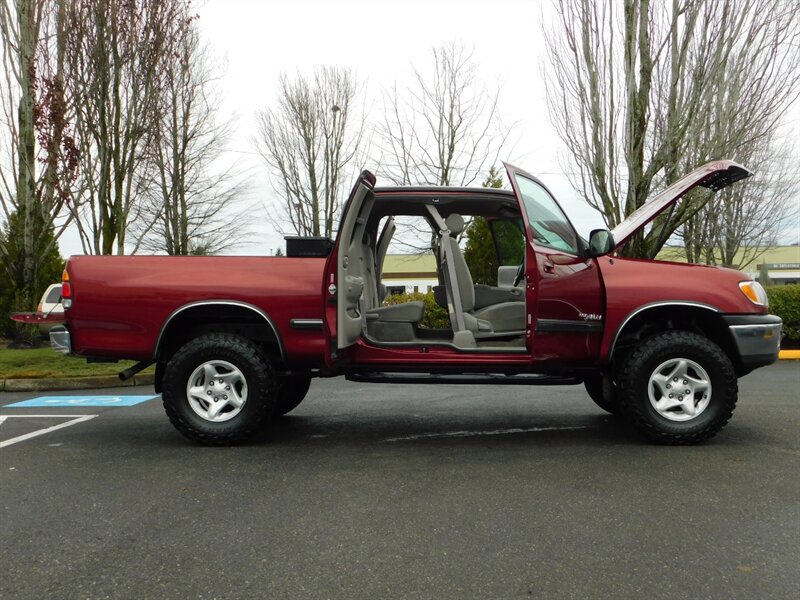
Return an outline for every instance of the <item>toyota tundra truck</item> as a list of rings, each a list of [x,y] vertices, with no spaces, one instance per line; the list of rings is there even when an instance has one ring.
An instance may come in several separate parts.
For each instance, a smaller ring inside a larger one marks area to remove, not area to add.
[[[344,206],[336,240],[317,238],[287,239],[287,257],[72,256],[67,263],[61,287],[66,323],[50,332],[54,349],[94,361],[137,360],[137,364],[119,375],[124,378],[155,363],[155,387],[172,424],[189,439],[202,444],[225,445],[245,442],[274,418],[293,410],[306,396],[312,378],[341,376],[350,381],[405,384],[434,383],[509,385],[583,384],[594,402],[609,413],[622,415],[649,440],[670,444],[691,444],[710,439],[727,424],[737,403],[739,377],[777,360],[782,322],[768,312],[768,299],[761,285],[733,269],[622,257],[623,245],[666,220],[659,215],[702,187],[716,191],[752,174],[729,159],[703,165],[653,197],[612,230],[595,229],[586,240],[579,235],[552,194],[536,177],[506,164],[512,190],[439,187],[378,187],[370,171],[362,172]],[[424,325],[425,305],[418,301],[386,305],[381,269],[398,223],[410,219],[429,231],[440,280],[434,294],[449,315],[450,327],[436,328]],[[459,243],[466,221],[479,217],[486,219],[498,254],[498,286],[475,285]],[[485,394],[486,402],[496,401],[496,394]]]

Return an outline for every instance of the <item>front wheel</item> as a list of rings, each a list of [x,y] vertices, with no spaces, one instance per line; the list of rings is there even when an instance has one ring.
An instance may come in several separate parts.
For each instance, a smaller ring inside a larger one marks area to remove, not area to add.
[[[171,422],[187,438],[205,445],[232,445],[246,441],[259,430],[273,414],[276,397],[276,378],[270,363],[259,346],[246,338],[227,334],[209,334],[192,339],[179,349],[166,365],[162,388],[163,405]]]
[[[620,407],[637,429],[651,440],[668,444],[693,444],[712,438],[727,424],[735,408],[738,395],[737,378],[730,359],[719,346],[702,335],[685,331],[672,331],[655,335],[645,340],[627,356],[618,377]]]

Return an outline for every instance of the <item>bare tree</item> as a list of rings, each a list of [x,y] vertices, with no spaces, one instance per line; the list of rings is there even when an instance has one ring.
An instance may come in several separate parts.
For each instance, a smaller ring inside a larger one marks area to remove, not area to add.
[[[133,234],[137,239],[133,252],[141,249],[175,255],[219,253],[234,244],[246,244],[247,225],[244,221],[242,210],[235,210],[245,187],[240,173],[232,166],[224,167],[220,162],[230,131],[230,123],[217,123],[219,96],[216,84],[219,78],[207,47],[201,44],[194,19],[187,19],[176,30],[172,59],[164,62],[165,88],[157,125],[149,129],[147,168],[142,177],[144,199],[131,225]]]
[[[342,185],[347,169],[359,152],[364,134],[365,120],[363,113],[359,114],[358,102],[360,87],[354,74],[349,70],[336,67],[323,67],[315,69],[312,80],[299,74],[293,81],[285,74],[280,77],[277,104],[258,113],[258,132],[255,141],[257,149],[275,179],[275,188],[283,203],[281,215],[298,235],[332,236],[344,189]]]
[[[589,204],[601,212],[611,228],[640,206],[655,188],[671,183],[690,167],[714,158],[745,156],[775,130],[800,89],[800,15],[795,4],[787,0],[626,0],[622,5],[612,0],[554,0],[557,24],[546,33],[548,61],[545,71],[550,116],[567,148],[573,186],[582,191]],[[710,195],[698,193],[689,195],[669,216],[661,217],[647,234],[634,239],[624,248],[627,255],[654,257],[669,236],[703,207]]]
[[[33,306],[40,290],[53,277],[52,258],[57,255],[57,240],[69,222],[67,206],[73,201],[71,186],[77,169],[77,152],[71,130],[69,100],[65,88],[63,74],[64,43],[66,39],[64,0],[16,0],[12,3],[0,3],[0,66],[5,84],[0,95],[0,121],[4,145],[0,150],[0,207],[11,232],[12,221],[14,238],[0,245],[0,261],[7,267],[2,276],[16,287],[22,306]],[[14,249],[14,260],[9,260],[11,245]]]
[[[171,58],[173,35],[185,15],[186,4],[178,0],[169,2],[152,2],[113,0],[77,0],[70,4],[68,11],[69,40],[66,47],[65,73],[73,92],[76,108],[76,120],[81,155],[82,211],[78,220],[82,243],[86,252],[101,254],[124,253],[129,219],[143,183],[138,175],[140,166],[146,159],[146,142],[152,138],[152,129],[157,126],[165,74],[165,59]]]
[[[467,186],[484,177],[490,167],[496,164],[509,139],[510,128],[503,125],[498,110],[499,88],[491,89],[480,82],[473,50],[459,43],[449,43],[432,49],[432,70],[429,74],[413,66],[414,84],[400,93],[396,86],[385,95],[384,117],[380,135],[383,145],[382,169],[380,174],[398,185],[454,185]]]

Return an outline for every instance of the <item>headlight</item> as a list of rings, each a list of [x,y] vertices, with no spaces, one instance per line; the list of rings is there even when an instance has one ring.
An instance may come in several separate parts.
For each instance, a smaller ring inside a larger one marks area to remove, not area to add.
[[[743,294],[753,303],[760,306],[768,307],[769,303],[767,294],[763,287],[760,283],[753,281],[744,281],[739,283],[739,286]]]

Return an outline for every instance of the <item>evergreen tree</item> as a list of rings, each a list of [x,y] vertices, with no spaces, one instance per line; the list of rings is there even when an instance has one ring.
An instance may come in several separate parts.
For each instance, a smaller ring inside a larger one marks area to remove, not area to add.
[[[467,243],[464,252],[464,257],[475,284],[497,285],[498,260],[491,233],[486,218],[482,217],[474,217],[466,230]]]
[[[503,179],[502,175],[498,169],[493,166],[490,169],[486,179],[481,186],[485,188],[501,189],[503,186]]]
[[[33,285],[30,294],[25,292],[27,288],[24,273],[24,253],[20,245],[22,220],[17,212],[11,214],[5,229],[0,231],[0,298],[0,335],[13,338],[24,332],[24,326],[18,325],[9,319],[9,313],[19,311],[32,311],[36,308],[35,304],[49,284],[60,282],[65,262],[61,257],[54,239],[54,231],[52,225],[47,227],[40,223],[45,232],[37,241],[37,248],[50,248],[36,263]]]
[[[465,231],[466,243],[464,257],[475,284],[497,285],[498,259],[491,232],[487,220],[483,217],[474,217]],[[491,167],[488,176],[482,185],[486,188],[502,188],[503,182],[502,175],[495,167]]]

